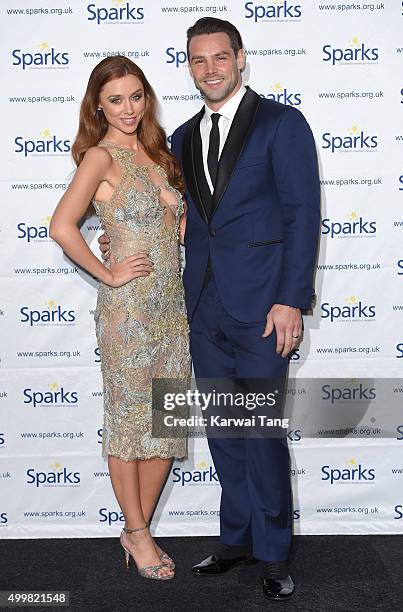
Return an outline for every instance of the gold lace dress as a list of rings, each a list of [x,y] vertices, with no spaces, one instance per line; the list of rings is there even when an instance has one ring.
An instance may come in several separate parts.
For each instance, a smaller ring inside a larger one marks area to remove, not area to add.
[[[95,313],[96,332],[100,351],[104,396],[104,412],[102,456],[113,455],[125,461],[138,459],[184,457],[188,454],[186,438],[153,438],[151,432],[152,421],[151,396],[152,378],[190,379],[190,360],[188,342],[188,328],[180,269],[179,220],[184,208],[181,194],[169,185],[165,171],[158,165],[135,165],[135,152],[102,140],[98,146],[107,147],[110,154],[121,170],[121,178],[109,202],[93,201],[103,229],[110,238],[111,260],[117,261],[141,251],[148,252],[154,264],[154,271],[147,277],[139,277],[116,289],[100,282]]]

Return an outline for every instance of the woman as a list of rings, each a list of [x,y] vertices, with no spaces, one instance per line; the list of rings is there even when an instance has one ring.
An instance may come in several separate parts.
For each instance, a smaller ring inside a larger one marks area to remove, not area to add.
[[[156,118],[156,96],[140,68],[125,57],[115,56],[101,61],[92,71],[81,107],[79,129],[71,152],[78,167],[73,180],[57,207],[50,224],[50,235],[63,248],[67,255],[100,281],[95,318],[104,387],[104,419],[102,454],[107,457],[113,489],[125,518],[121,539],[128,565],[131,554],[140,574],[147,578],[166,580],[174,577],[174,563],[154,542],[148,530],[149,522],[174,458],[186,457],[186,439],[156,439],[151,436],[151,383],[153,378],[189,378],[190,362],[188,347],[188,330],[180,272],[180,256],[178,238],[184,217],[183,184],[177,161],[167,149],[165,135]],[[111,240],[109,262],[104,264],[93,255],[77,227],[91,202]]]

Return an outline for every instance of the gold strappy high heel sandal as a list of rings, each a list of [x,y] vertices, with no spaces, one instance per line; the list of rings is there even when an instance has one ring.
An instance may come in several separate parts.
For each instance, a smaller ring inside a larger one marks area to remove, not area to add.
[[[156,548],[162,563],[167,567],[170,569],[174,570],[176,566],[175,563],[172,558],[157,545],[156,544]]]
[[[155,545],[160,558],[163,564],[167,566],[170,569],[174,570],[176,566],[175,563],[171,557],[164,551],[154,542]],[[146,522],[146,527],[150,526],[150,522]]]
[[[123,526],[122,531],[120,538],[121,545],[125,552],[126,567],[129,568],[129,562],[131,555],[136,565],[137,570],[140,575],[145,578],[159,580],[168,580],[174,578],[174,573],[171,575],[167,575],[161,574],[161,570],[168,568],[167,564],[163,562],[157,565],[147,566],[139,568],[131,552],[127,549],[123,543],[122,538],[123,533],[128,534],[143,531],[149,528],[147,524],[143,528],[130,529]]]

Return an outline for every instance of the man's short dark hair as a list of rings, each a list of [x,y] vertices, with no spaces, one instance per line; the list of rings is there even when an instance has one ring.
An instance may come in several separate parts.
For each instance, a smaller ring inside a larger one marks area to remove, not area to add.
[[[189,45],[192,38],[199,35],[219,33],[223,32],[229,36],[231,48],[232,48],[236,58],[238,55],[239,50],[243,48],[243,44],[241,36],[236,27],[228,21],[212,17],[204,17],[199,19],[196,23],[187,30],[187,52],[189,57]]]

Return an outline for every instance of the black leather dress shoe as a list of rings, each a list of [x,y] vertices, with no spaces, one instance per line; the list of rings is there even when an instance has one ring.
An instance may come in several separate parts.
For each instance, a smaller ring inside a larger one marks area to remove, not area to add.
[[[291,598],[295,592],[295,588],[292,580],[289,574],[286,578],[280,579],[272,578],[268,578],[262,577],[263,593],[267,599],[280,601],[281,600],[287,600]]]
[[[191,571],[193,575],[207,575],[211,576],[223,574],[232,568],[242,563],[254,561],[253,557],[249,554],[244,553],[229,557],[222,556],[219,554],[212,554],[200,563],[192,567]]]

